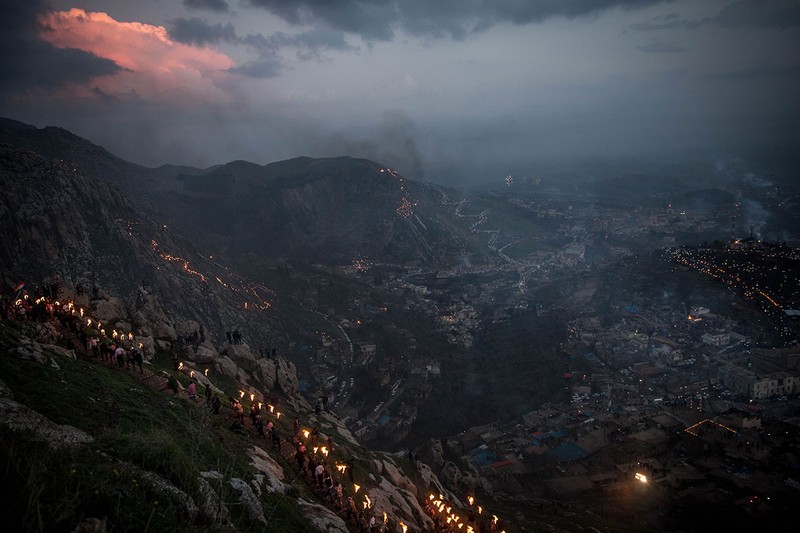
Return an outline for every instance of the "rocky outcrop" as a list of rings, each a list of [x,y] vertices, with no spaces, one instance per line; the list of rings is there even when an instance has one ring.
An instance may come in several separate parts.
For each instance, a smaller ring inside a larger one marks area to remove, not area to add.
[[[344,520],[332,511],[322,505],[311,503],[299,497],[297,502],[303,514],[309,521],[320,533],[348,533],[349,530]]]
[[[203,498],[199,508],[200,512],[206,520],[213,525],[227,526],[230,522],[230,513],[227,507],[218,494],[207,480],[201,476],[198,480],[199,491]]]
[[[14,432],[25,432],[32,433],[49,444],[53,448],[59,449],[80,447],[92,443],[95,439],[87,433],[72,426],[56,424],[46,417],[35,411],[9,398],[0,398],[0,424]]]
[[[414,494],[407,490],[396,486],[386,478],[381,478],[376,487],[369,487],[368,494],[372,502],[373,512],[381,517],[384,511],[395,524],[402,521],[409,526],[409,531],[427,531],[432,527],[433,523],[427,515]]]
[[[252,466],[257,470],[262,473],[264,477],[264,481],[258,484],[259,488],[271,492],[286,493],[286,486],[283,482],[284,476],[283,468],[264,450],[257,446],[253,446],[250,456]]]
[[[194,520],[198,512],[198,508],[193,500],[190,496],[167,480],[161,476],[152,472],[146,471],[142,471],[140,475],[143,482],[150,485],[153,489],[169,498],[177,504],[178,508],[182,509],[189,520]]]
[[[239,493],[239,504],[242,506],[250,520],[260,522],[266,525],[266,520],[262,506],[258,498],[253,491],[248,483],[241,479],[232,477],[229,481],[230,486]]]
[[[95,319],[106,323],[129,316],[128,310],[123,300],[119,298],[102,298],[91,301],[90,315]]]

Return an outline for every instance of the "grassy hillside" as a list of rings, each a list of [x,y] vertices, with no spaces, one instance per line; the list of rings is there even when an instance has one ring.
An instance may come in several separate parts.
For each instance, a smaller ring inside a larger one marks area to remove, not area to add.
[[[0,458],[3,474],[1,520],[12,531],[72,531],[82,518],[95,518],[105,522],[108,531],[220,531],[222,526],[204,521],[201,514],[188,511],[180,496],[161,487],[148,472],[156,474],[190,496],[199,505],[204,500],[198,481],[201,471],[218,471],[227,479],[240,478],[249,482],[257,472],[249,463],[246,451],[252,448],[252,440],[230,432],[224,419],[185,399],[151,387],[133,375],[96,362],[53,355],[58,368],[11,355],[32,325],[0,323],[0,378],[13,395],[13,399],[54,421],[81,429],[96,439],[92,443],[77,447],[55,449],[30,431],[11,431],[4,424],[0,430]],[[296,499],[306,489],[301,485],[290,488],[287,495],[264,491],[260,499],[268,525],[250,519],[238,499],[238,494],[227,481],[208,480],[230,510],[232,524],[241,531],[312,531],[310,526],[297,508]]]

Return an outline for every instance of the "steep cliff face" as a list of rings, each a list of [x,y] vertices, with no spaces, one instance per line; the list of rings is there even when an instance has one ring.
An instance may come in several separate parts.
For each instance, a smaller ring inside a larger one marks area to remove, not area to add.
[[[257,287],[197,253],[192,245],[173,234],[169,227],[144,216],[111,184],[88,175],[75,165],[62,161],[51,161],[24,149],[0,145],[0,177],[4,190],[0,203],[0,275],[6,288],[26,279],[37,284],[58,275],[62,287],[72,289],[81,284],[87,296],[100,300],[109,293],[121,298],[126,306],[138,305],[144,314],[148,297],[157,297],[171,315],[194,320],[219,339],[227,329],[239,328],[251,339],[269,345],[278,342],[275,331],[264,319],[266,313],[272,313],[267,288]]]
[[[95,280],[118,291],[129,292],[141,281],[141,270],[132,257],[139,253],[137,242],[129,238],[128,228],[141,225],[143,220],[132,211],[121,195],[103,183],[92,180],[74,165],[61,161],[51,162],[31,152],[8,147],[0,147],[0,175],[4,192],[0,205],[0,231],[2,235],[0,254],[4,277],[8,282],[11,275],[41,279],[62,271],[69,279],[82,280],[87,283]]]

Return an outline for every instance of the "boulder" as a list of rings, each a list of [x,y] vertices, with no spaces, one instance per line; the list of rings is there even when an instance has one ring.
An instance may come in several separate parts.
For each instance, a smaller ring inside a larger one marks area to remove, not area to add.
[[[9,398],[0,398],[0,425],[6,427],[15,432],[31,432],[48,443],[53,448],[73,448],[94,442],[94,437],[72,426],[56,424],[41,414]]]
[[[106,299],[98,299],[91,302],[92,306],[90,314],[93,319],[106,323],[114,319],[120,319],[128,316],[128,312],[127,307],[121,299],[117,298],[110,298]]]
[[[284,470],[266,451],[257,446],[253,446],[250,456],[252,466],[265,475],[265,480],[266,484],[261,484],[261,488],[271,492],[276,492],[285,493],[286,489],[286,485],[282,481],[284,478]]]
[[[239,494],[239,502],[242,506],[250,520],[260,522],[266,525],[266,521],[261,503],[249,485],[241,479],[237,478],[230,478],[229,483]]]
[[[256,363],[256,376],[266,389],[271,390],[275,387],[277,375],[276,363],[270,359],[259,359]]]
[[[180,320],[175,323],[175,330],[178,335],[182,335],[184,336],[193,334],[195,331],[199,332],[200,326],[196,321],[192,320]]]
[[[134,340],[137,346],[141,345],[140,350],[142,351],[143,359],[146,361],[150,361],[155,355],[155,348],[156,346],[153,337],[140,335],[135,337]]]
[[[288,396],[292,398],[296,397],[300,388],[295,365],[283,357],[277,357],[277,383],[281,390]]]
[[[216,351],[205,346],[197,346],[197,349],[188,348],[186,352],[186,359],[194,361],[199,364],[206,364],[213,363],[219,355]]]
[[[331,510],[321,505],[309,502],[299,498],[297,502],[305,518],[307,518],[313,527],[321,533],[348,533],[349,529],[343,519]]]
[[[228,508],[208,481],[202,477],[198,478],[199,491],[203,498],[199,509],[202,516],[211,523],[216,525],[227,526],[230,522],[230,514]]]
[[[389,459],[381,460],[377,458],[374,462],[376,466],[376,470],[385,476],[396,486],[407,490],[416,496],[418,496],[418,490],[415,484]]]
[[[197,516],[198,508],[195,504],[193,499],[185,492],[177,487],[169,481],[156,473],[148,471],[141,472],[141,479],[159,493],[163,494],[179,505],[191,521]]]
[[[444,487],[436,475],[427,464],[420,462],[417,463],[417,468],[426,486],[431,487],[433,492],[444,494],[446,492]]]
[[[254,362],[260,358],[260,354],[255,352],[246,344],[239,344],[231,345],[226,343],[225,351],[228,356],[233,359],[243,359]]]
[[[222,356],[217,358],[215,362],[215,366],[216,370],[222,374],[231,378],[236,379],[239,372],[239,368],[233,360],[226,356]]]

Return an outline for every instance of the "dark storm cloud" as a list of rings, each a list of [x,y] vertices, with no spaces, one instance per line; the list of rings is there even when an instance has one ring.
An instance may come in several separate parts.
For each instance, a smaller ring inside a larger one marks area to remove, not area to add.
[[[739,0],[725,6],[716,16],[693,19],[687,19],[675,13],[657,16],[645,21],[629,25],[628,29],[636,31],[655,31],[676,29],[693,30],[709,24],[715,24],[728,28],[770,29],[783,29],[800,26],[800,3],[795,0],[772,0],[768,1],[754,0]]]
[[[183,0],[183,4],[187,7],[197,9],[201,9],[213,11],[221,13],[228,12],[229,7],[226,1],[222,0]]]
[[[296,49],[296,57],[302,61],[322,58],[324,52],[330,50],[354,50],[347,42],[343,32],[331,29],[322,29],[291,35],[279,32],[266,36],[260,33],[241,36],[237,34],[232,24],[211,24],[199,18],[178,18],[170,21],[169,34],[175,40],[186,44],[202,46],[224,42],[249,46],[258,52],[258,59],[233,68],[230,72],[258,78],[273,78],[282,72],[282,61],[278,54],[284,48]]]
[[[229,69],[230,72],[256,78],[272,78],[278,76],[282,70],[282,66],[280,60],[272,58],[263,58]]]
[[[319,58],[324,50],[353,50],[354,48],[347,43],[344,33],[334,30],[319,30],[290,35],[280,32],[265,36],[261,34],[250,34],[244,37],[237,38],[236,42],[248,45],[263,53],[277,54],[282,48],[298,48],[300,53]]]
[[[767,28],[782,29],[800,26],[800,3],[795,0],[772,0],[768,1],[752,0],[740,0],[729,5],[722,10],[716,19],[721,26],[728,27],[759,28]]]
[[[386,41],[394,39],[396,29],[402,29],[412,35],[461,39],[469,34],[485,30],[499,23],[526,24],[542,21],[550,17],[561,16],[572,18],[595,14],[611,8],[638,8],[664,0],[547,0],[538,2],[513,0],[476,0],[469,2],[456,0],[248,0],[251,5],[263,8],[292,24],[324,23],[335,29],[358,35],[367,40]]]
[[[638,31],[656,31],[668,29],[685,29],[689,30],[698,28],[707,24],[714,20],[709,17],[705,17],[693,20],[684,18],[676,13],[671,13],[666,15],[662,15],[654,17],[649,20],[629,25],[627,29]]]
[[[679,46],[670,41],[656,40],[646,45],[636,47],[641,51],[649,53],[681,53],[688,50],[684,47]]]
[[[37,23],[37,16],[48,8],[45,3],[38,0],[24,2],[12,1],[3,1],[1,7],[4,16],[0,20],[0,48],[3,52],[0,56],[0,93],[22,93],[38,89],[57,89],[67,84],[86,81],[98,76],[112,74],[122,69],[114,62],[77,49],[57,48],[35,37],[42,30]]]
[[[175,40],[186,44],[203,46],[209,44],[215,44],[221,41],[234,42],[240,42],[231,23],[211,25],[199,18],[179,18],[171,21],[171,26],[169,30],[170,36]]]

